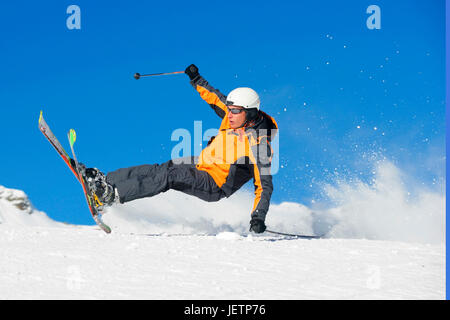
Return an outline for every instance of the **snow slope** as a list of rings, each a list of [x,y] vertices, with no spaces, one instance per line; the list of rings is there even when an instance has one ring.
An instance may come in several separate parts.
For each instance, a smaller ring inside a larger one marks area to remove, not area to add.
[[[444,249],[442,245],[430,245],[388,241],[339,239],[299,240],[269,237],[241,236],[236,233],[220,233],[214,236],[184,235],[136,235],[117,232],[107,235],[93,227],[11,227],[0,224],[0,250],[2,257],[0,265],[0,299],[444,299]]]
[[[390,166],[381,168],[374,185],[342,183],[339,187],[327,187],[330,195],[343,198],[334,207],[318,210],[296,203],[273,204],[266,223],[274,229],[287,232],[309,233],[327,231],[327,239],[306,240],[278,237],[249,235],[247,229],[253,195],[241,192],[218,203],[208,203],[171,191],[150,199],[144,199],[113,207],[104,215],[104,220],[112,226],[114,233],[107,235],[94,226],[72,226],[54,222],[43,213],[34,209],[24,193],[0,187],[0,299],[445,299],[444,196],[422,189],[414,199],[410,199],[403,184],[397,183],[398,171]]]

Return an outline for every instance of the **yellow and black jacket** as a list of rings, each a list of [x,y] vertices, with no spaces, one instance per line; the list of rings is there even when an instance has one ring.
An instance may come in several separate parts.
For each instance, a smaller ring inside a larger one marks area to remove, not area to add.
[[[234,129],[230,127],[228,119],[228,110],[226,104],[226,96],[211,86],[203,77],[199,76],[190,82],[199,93],[202,99],[207,102],[210,106],[222,120],[218,133],[201,153],[198,160],[197,169],[208,173],[228,197],[241,187],[253,177],[255,188],[255,200],[251,216],[264,220],[268,210],[273,189],[272,178],[270,170],[273,152],[270,144],[278,129],[275,119],[260,110],[257,118],[245,127]]]

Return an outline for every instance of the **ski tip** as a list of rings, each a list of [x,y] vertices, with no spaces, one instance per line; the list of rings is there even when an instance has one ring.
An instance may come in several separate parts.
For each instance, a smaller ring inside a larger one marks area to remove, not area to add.
[[[39,119],[39,124],[40,124],[43,117],[43,112],[41,109]]]
[[[69,136],[69,140],[71,145],[73,145],[75,143],[76,139],[76,133],[74,129],[70,129],[68,134]]]

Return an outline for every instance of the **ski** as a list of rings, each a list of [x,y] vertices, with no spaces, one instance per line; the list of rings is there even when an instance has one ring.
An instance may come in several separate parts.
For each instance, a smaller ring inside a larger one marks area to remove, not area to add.
[[[43,113],[41,110],[39,120],[39,128],[40,130],[64,161],[78,180],[78,175],[74,167],[74,163],[50,129],[48,125],[43,117]]]
[[[88,184],[84,175],[84,168],[78,164],[74,151],[73,145],[76,140],[76,133],[72,128],[68,134],[70,145],[74,159],[69,156],[53,133],[43,117],[43,113],[41,110],[39,120],[39,128],[40,130],[64,161],[70,169],[82,186],[83,190],[91,215],[96,223],[104,232],[109,233],[111,232],[111,228],[104,223],[101,218],[98,209],[102,205],[95,196]]]
[[[73,157],[75,164],[75,169],[78,175],[79,181],[82,185],[86,200],[94,220],[101,229],[107,233],[111,233],[111,229],[101,220],[98,207],[99,209],[103,205],[99,200],[93,191],[90,187],[90,185],[87,181],[85,174],[85,168],[79,165],[74,151],[74,144],[76,140],[76,134],[74,129],[70,129],[68,133],[68,137]]]

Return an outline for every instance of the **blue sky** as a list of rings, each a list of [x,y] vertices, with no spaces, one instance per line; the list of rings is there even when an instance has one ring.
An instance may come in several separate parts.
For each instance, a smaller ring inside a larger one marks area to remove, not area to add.
[[[357,177],[368,182],[372,176],[373,159],[387,158],[419,182],[432,188],[443,183],[445,158],[445,1],[400,1],[283,1],[273,2],[251,1],[204,2],[172,1],[168,3],[148,1],[111,2],[107,1],[75,1],[13,2],[0,4],[0,106],[2,112],[0,174],[0,185],[21,189],[29,195],[34,205],[54,219],[72,223],[93,224],[77,182],[39,131],[37,125],[41,108],[52,130],[68,151],[66,135],[70,128],[77,129],[78,141],[75,147],[80,161],[107,172],[118,168],[141,164],[166,162],[177,142],[171,140],[171,134],[176,128],[194,129],[194,121],[202,121],[203,130],[219,127],[220,121],[193,89],[184,74],[135,80],[133,74],[184,70],[190,63],[195,63],[204,77],[225,94],[239,86],[250,86],[260,93],[263,110],[276,118],[280,128],[280,169],[274,178],[273,202],[292,201],[304,203],[322,197],[321,184],[331,182],[336,173],[345,178]],[[375,3],[381,8],[381,30],[369,30],[366,25],[367,7]],[[67,6],[77,4],[81,10],[81,30],[69,30],[66,26]],[[253,189],[250,182],[245,189]]]

